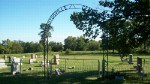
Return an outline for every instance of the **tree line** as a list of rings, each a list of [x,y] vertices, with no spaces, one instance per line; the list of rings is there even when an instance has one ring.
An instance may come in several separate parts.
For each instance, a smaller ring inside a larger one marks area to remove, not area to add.
[[[4,40],[3,39],[1,43],[0,44],[1,44],[0,47],[0,54],[4,54],[17,53],[27,53],[40,52],[44,49],[43,48],[42,44],[41,44],[37,42],[29,42],[19,41],[21,40],[15,41],[17,40],[12,41],[8,39]]]
[[[99,50],[100,48],[101,42],[99,41],[93,41],[95,40],[87,41],[88,40],[83,37],[84,36],[77,37],[68,36],[64,41],[64,45],[62,42],[56,42],[52,41],[48,43],[49,50],[56,52],[61,51],[66,51],[64,50],[69,49],[73,51],[78,51],[93,50]],[[17,53],[29,53],[38,52],[42,52],[44,48],[43,47],[42,43],[40,42],[29,42],[19,41],[21,40],[15,41],[17,40],[12,41],[8,39],[4,40],[3,39],[1,43],[0,44],[0,54],[4,54]]]
[[[69,36],[64,40],[64,44],[61,42],[56,42],[52,41],[48,43],[49,47],[49,50],[56,52],[69,50],[74,51],[89,51],[102,50],[104,49],[105,51],[108,45],[108,51],[112,50],[111,52],[113,52],[113,47],[111,46],[112,44],[108,43],[110,44],[106,45],[106,42],[102,43],[102,40],[98,41],[85,39],[83,36],[77,37]],[[38,42],[31,42],[17,41],[16,40],[12,41],[8,39],[4,40],[0,43],[0,54],[4,54],[17,53],[28,53],[41,52],[43,51],[43,47],[42,43]],[[147,44],[144,44],[133,50],[135,54],[136,53],[149,53],[150,47],[150,40],[149,40],[145,43]]]

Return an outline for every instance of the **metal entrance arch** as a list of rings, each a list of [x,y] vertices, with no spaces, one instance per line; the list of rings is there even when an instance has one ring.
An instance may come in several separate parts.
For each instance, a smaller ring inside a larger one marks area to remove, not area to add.
[[[84,10],[90,10],[90,9],[93,9],[92,8],[85,5],[82,5],[82,4],[68,4],[68,5],[65,5],[57,9],[56,11],[54,11],[50,16],[47,22],[45,25],[50,25],[51,26],[51,24],[55,17],[60,13],[66,10],[68,10],[68,9],[84,9]],[[45,40],[45,45],[44,46],[45,46],[45,49],[44,49],[44,61],[47,61],[48,64],[48,36],[47,37],[44,37]],[[44,66],[44,80],[46,78],[45,76],[46,76],[46,67]],[[49,69],[47,69],[47,76],[49,75]],[[45,27],[47,31],[47,27]],[[45,62],[44,62],[44,65],[45,65]],[[49,30],[47,32],[49,32]],[[47,55],[46,55],[47,54]],[[46,56],[47,56],[47,57]],[[47,60],[46,60],[47,59]]]
[[[62,12],[66,10],[73,9],[86,9],[87,10],[92,9],[92,8],[85,5],[79,4],[67,4],[69,5],[65,5],[59,8],[55,11],[52,13],[47,22],[47,24],[51,25],[52,22],[57,15]]]

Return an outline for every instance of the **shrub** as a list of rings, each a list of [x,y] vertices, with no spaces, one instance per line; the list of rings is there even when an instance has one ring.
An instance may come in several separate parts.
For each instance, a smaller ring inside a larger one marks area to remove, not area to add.
[[[66,49],[65,53],[68,54],[72,53],[71,52],[71,49]]]

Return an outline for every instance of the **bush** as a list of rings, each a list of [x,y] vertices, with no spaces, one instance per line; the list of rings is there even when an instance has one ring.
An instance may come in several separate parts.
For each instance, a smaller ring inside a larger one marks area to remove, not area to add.
[[[71,52],[71,49],[66,49],[65,53],[68,54],[72,53]]]

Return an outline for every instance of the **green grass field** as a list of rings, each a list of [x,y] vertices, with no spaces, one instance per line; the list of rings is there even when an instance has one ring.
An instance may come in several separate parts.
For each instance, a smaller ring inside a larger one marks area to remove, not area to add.
[[[32,64],[29,64],[29,61],[31,53],[19,54],[7,54],[7,56],[13,56],[17,57],[22,58],[22,56],[26,56],[27,57],[22,60],[23,64],[21,67],[21,74],[13,75],[11,75],[10,70],[10,65],[9,63],[5,63],[8,65],[8,68],[2,69],[0,69],[0,84],[11,84],[9,83],[16,84],[102,84],[134,84],[140,84],[138,83],[144,84],[142,83],[149,84],[150,82],[150,55],[144,55],[134,54],[133,59],[133,63],[135,64],[129,64],[126,62],[121,62],[120,58],[116,53],[115,55],[109,54],[108,70],[108,74],[110,75],[113,69],[114,72],[119,72],[127,74],[128,77],[123,81],[113,80],[108,80],[110,79],[102,80],[97,78],[100,77],[101,77],[101,71],[102,67],[101,66],[102,62],[102,58],[103,56],[100,52],[96,51],[85,51],[83,52],[79,51],[75,51],[77,52],[72,52],[72,53],[68,55],[64,54],[64,52],[51,52],[49,58],[50,59],[52,59],[55,54],[59,54],[60,56],[59,64],[57,65],[52,65],[52,75],[50,80],[44,80],[43,69],[44,68],[40,66],[41,62],[44,59],[39,55],[42,55],[42,53],[35,53],[38,55],[37,62]],[[140,57],[146,60],[143,64],[144,71],[146,75],[145,76],[139,75],[133,66],[136,66],[136,58],[139,57]],[[62,75],[57,75],[55,74],[55,70],[56,68],[60,68],[65,71]],[[100,74],[98,71],[98,62],[100,65]],[[0,54],[1,59],[3,59],[4,54]],[[31,68],[34,70],[29,70],[27,69]],[[8,62],[8,59],[5,61]],[[69,68],[72,67],[74,68]]]

